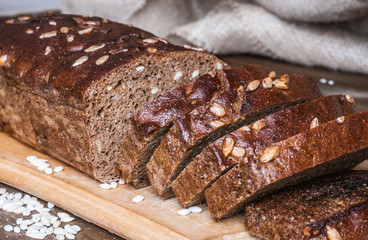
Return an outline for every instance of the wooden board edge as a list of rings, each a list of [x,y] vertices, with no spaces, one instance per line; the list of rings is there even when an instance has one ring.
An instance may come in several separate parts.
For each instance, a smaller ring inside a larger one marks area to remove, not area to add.
[[[130,239],[169,239],[188,240],[190,239],[170,229],[127,209],[110,202],[107,202],[102,198],[94,194],[69,184],[67,189],[56,187],[62,184],[67,184],[60,180],[44,174],[32,169],[16,163],[0,158],[0,181],[4,183],[48,201],[74,214],[114,233],[122,237]],[[78,210],[73,210],[68,206],[71,202],[80,204]],[[65,196],[65,198],[61,198],[58,196]],[[24,169],[20,173],[19,169]],[[97,209],[96,206],[102,206]],[[57,194],[49,194],[51,193],[59,193]],[[114,218],[114,221],[109,220]]]

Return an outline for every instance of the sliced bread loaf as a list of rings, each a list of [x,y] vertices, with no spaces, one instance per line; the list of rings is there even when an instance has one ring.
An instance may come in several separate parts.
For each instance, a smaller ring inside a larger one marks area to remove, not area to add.
[[[204,52],[173,45],[164,40],[138,28],[98,18],[73,15],[51,15],[34,18],[24,16],[10,21],[0,27],[0,125],[2,129],[11,131],[14,137],[71,165],[101,181],[109,181],[117,179],[113,169],[129,118],[140,108],[161,94],[191,81],[194,77],[208,72],[223,64],[218,58]]]
[[[350,171],[332,175],[324,176],[286,189],[269,196],[256,203],[246,206],[245,211],[245,224],[246,230],[257,236],[268,239],[293,240],[306,239],[343,240],[368,240],[368,171]]]
[[[185,166],[207,145],[222,136],[244,125],[246,125],[282,108],[322,96],[314,81],[304,76],[294,75],[290,76],[286,75],[279,79],[276,74],[261,66],[248,66],[234,69],[224,70],[229,83],[229,89],[213,98],[206,104],[197,108],[181,118],[176,119],[173,126],[170,130],[163,138],[159,146],[155,151],[147,165],[147,171],[150,182],[161,198],[170,198],[173,194],[170,185]]]
[[[310,123],[316,118],[320,124],[355,112],[353,105],[349,102],[345,96],[339,95],[325,97],[300,104],[281,110],[258,121],[249,126],[244,127],[221,138],[206,147],[180,174],[172,184],[171,186],[178,201],[183,207],[187,207],[204,202],[204,192],[215,180],[234,166],[244,158],[248,158],[253,156],[261,149],[295,135],[310,128]]]
[[[320,125],[312,123],[312,129],[306,131],[270,146],[260,147],[254,156],[245,159],[222,176],[209,187],[205,192],[205,196],[211,215],[217,220],[234,214],[243,210],[245,204],[250,202],[266,194],[286,186],[296,184],[324,174],[332,173],[338,171],[351,168],[368,158],[368,111],[341,117]]]
[[[162,95],[155,100],[146,105],[136,112],[131,119],[130,125],[125,134],[121,148],[115,167],[117,172],[126,182],[136,188],[141,188],[149,185],[149,181],[146,172],[146,164],[150,158],[154,150],[156,149],[162,138],[172,125],[173,120],[179,116],[183,116],[195,108],[209,101],[211,98],[225,90],[228,83],[222,72],[216,76],[216,72],[212,72],[198,78],[189,84],[182,86]]]

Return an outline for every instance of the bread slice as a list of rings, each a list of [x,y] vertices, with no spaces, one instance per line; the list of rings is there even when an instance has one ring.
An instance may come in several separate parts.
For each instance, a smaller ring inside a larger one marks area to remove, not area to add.
[[[181,206],[186,207],[198,204],[204,201],[204,192],[216,179],[236,165],[240,159],[252,157],[261,149],[295,135],[310,128],[310,125],[313,119],[317,118],[319,123],[323,123],[355,112],[353,105],[347,100],[346,96],[339,95],[321,98],[290,107],[279,111],[264,118],[250,125],[224,136],[206,147],[180,174],[172,184],[171,186],[176,197]],[[226,151],[228,142],[234,143],[230,150],[231,154]]]
[[[246,206],[245,211],[245,224],[246,230],[257,236],[268,239],[283,239],[287,240],[310,239],[345,239],[358,240],[368,239],[368,171],[350,171],[321,177],[296,186],[290,187],[267,197],[256,203]]]
[[[262,147],[258,149],[253,156],[243,160],[211,185],[205,192],[205,197],[211,214],[216,220],[230,216],[244,209],[244,205],[266,194],[284,187],[305,181],[321,175],[352,168],[356,165],[368,158],[368,111],[338,118],[318,126],[270,146]]]
[[[162,140],[159,146],[155,151],[147,165],[147,171],[150,182],[161,198],[170,198],[173,194],[170,185],[185,166],[208,144],[222,136],[244,125],[246,125],[282,108],[321,96],[319,89],[311,79],[298,75],[284,76],[285,80],[277,79],[276,74],[261,66],[254,66],[252,67],[242,67],[234,69],[224,70],[229,83],[229,90],[211,99],[209,103],[197,108],[183,117],[176,119],[174,125]]]
[[[94,17],[71,15],[51,15],[36,18],[22,17],[0,26],[0,128],[11,131],[14,137],[71,165],[101,181],[109,181],[118,179],[113,169],[129,119],[136,111],[165,92],[192,81],[194,77],[216,69],[224,64],[216,57],[204,52],[173,45],[162,39],[138,28]]]
[[[146,164],[157,147],[165,133],[169,130],[172,125],[173,120],[179,116],[183,116],[195,108],[209,101],[211,98],[225,90],[228,84],[223,72],[216,75],[216,71],[209,74],[203,75],[187,85],[182,86],[164,94],[137,111],[130,121],[130,125],[125,134],[121,148],[120,153],[115,166],[118,175],[135,188],[141,188],[149,185],[149,181],[146,172]]]

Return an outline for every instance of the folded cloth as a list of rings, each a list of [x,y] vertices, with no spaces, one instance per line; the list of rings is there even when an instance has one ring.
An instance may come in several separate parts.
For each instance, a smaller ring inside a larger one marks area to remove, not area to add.
[[[127,23],[131,23],[177,43],[194,45],[217,54],[252,53],[310,66],[322,66],[333,69],[368,74],[368,1],[356,0],[309,0],[307,4],[305,0],[238,0],[214,0],[210,1],[192,0],[183,0],[179,1],[169,0],[105,0],[103,5],[100,0],[63,0],[62,12],[96,15]]]

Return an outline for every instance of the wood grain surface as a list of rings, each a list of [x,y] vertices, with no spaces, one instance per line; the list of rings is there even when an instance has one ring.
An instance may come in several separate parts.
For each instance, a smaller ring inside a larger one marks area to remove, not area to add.
[[[123,237],[131,239],[211,239],[244,231],[243,218],[239,215],[217,223],[211,218],[205,205],[201,206],[205,210],[201,213],[192,213],[186,216],[182,216],[176,213],[181,208],[175,199],[160,200],[151,187],[135,190],[126,185],[120,185],[117,189],[107,190],[100,188],[98,182],[69,166],[64,164],[21,143],[4,133],[0,133],[0,171],[0,181],[50,202],[79,216]],[[61,165],[65,168],[63,172],[48,175],[39,171],[25,159],[30,155],[34,155],[40,158],[47,159],[49,164],[53,167]],[[146,198],[141,203],[134,203],[130,200],[137,195],[142,195]],[[243,237],[240,239],[252,239]]]

